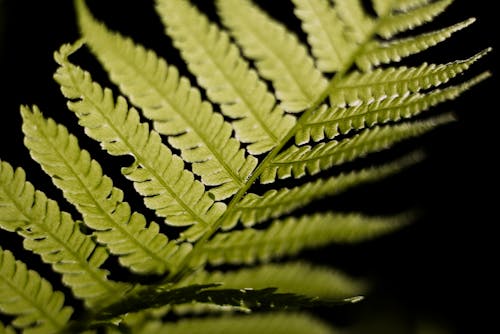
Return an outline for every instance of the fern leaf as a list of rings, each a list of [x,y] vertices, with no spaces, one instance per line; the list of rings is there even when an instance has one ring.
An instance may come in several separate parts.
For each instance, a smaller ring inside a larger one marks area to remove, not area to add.
[[[399,32],[403,32],[409,29],[414,29],[414,28],[431,21],[437,16],[446,10],[447,7],[451,4],[453,0],[437,0],[421,6],[408,6],[407,1],[400,1],[404,5],[398,9],[401,10],[407,10],[400,13],[387,16],[377,27],[377,33],[384,38],[389,39]],[[379,3],[383,3],[388,1],[376,1]],[[386,5],[376,6],[374,7],[385,7]]]
[[[329,97],[333,106],[357,105],[363,102],[372,102],[379,99],[384,99],[390,96],[402,96],[411,93],[439,86],[447,82],[453,78],[467,70],[470,66],[481,58],[492,49],[488,48],[465,60],[456,61],[445,64],[429,64],[425,63],[418,67],[404,67],[380,69],[365,73],[356,71],[346,76],[339,82]]]
[[[73,311],[71,307],[64,306],[64,295],[58,291],[53,291],[51,284],[47,281],[39,276],[35,271],[28,270],[25,264],[16,260],[11,252],[0,248],[0,310],[5,313],[17,317],[13,320],[12,325],[23,330],[23,333],[30,334],[41,333],[39,334],[54,333],[62,328],[68,321]]]
[[[323,106],[312,113],[307,120],[297,132],[295,139],[296,145],[301,145],[313,141],[317,142],[326,138],[332,139],[341,134],[346,134],[353,130],[359,130],[376,125],[391,122],[396,122],[402,119],[409,119],[434,106],[445,101],[454,99],[467,90],[489,77],[490,73],[486,72],[458,85],[450,86],[444,89],[436,89],[427,94],[420,93],[408,94],[401,96],[393,96],[378,100],[353,106],[328,108]]]
[[[79,148],[76,137],[70,135],[65,127],[58,125],[51,119],[45,119],[37,107],[30,109],[22,107],[23,131],[25,135],[25,144],[29,149],[32,158],[39,163],[47,174],[51,176],[53,181],[63,192],[66,199],[74,205],[83,216],[85,224],[96,230],[95,234],[99,242],[105,244],[112,253],[119,256],[119,260],[121,264],[137,272],[146,273],[164,273],[170,265],[168,261],[170,256],[177,251],[184,252],[191,247],[184,243],[181,249],[173,242],[168,242],[168,238],[159,232],[159,226],[153,222],[146,228],[146,221],[143,215],[136,212],[132,213],[129,204],[123,201],[123,192],[113,186],[110,178],[102,174],[102,170],[97,161],[91,159],[89,153]]]
[[[190,70],[197,78],[200,85],[205,88],[208,96],[212,101],[221,105],[222,112],[227,116],[237,120],[232,123],[236,133],[236,137],[243,143],[248,143],[247,150],[252,154],[259,154],[267,152],[277,145],[280,141],[295,124],[295,118],[286,114],[276,103],[274,96],[268,91],[265,83],[259,79],[255,71],[249,68],[249,64],[240,56],[237,46],[231,43],[229,35],[212,23],[187,1],[183,0],[157,0],[157,10],[166,27],[166,32],[173,40],[175,45],[181,52]]]
[[[239,289],[248,288],[261,289],[269,287],[276,287],[278,293],[292,293],[324,299],[341,299],[353,297],[364,293],[366,288],[365,284],[350,277],[340,271],[318,266],[314,266],[308,263],[302,262],[291,262],[293,263],[275,264],[268,264],[256,267],[224,272],[217,271],[212,273],[205,271],[201,271],[196,273],[182,282],[182,284],[199,284],[222,283],[221,288],[230,288]],[[306,282],[303,277],[307,277]]]
[[[395,34],[429,21],[446,9],[451,0],[442,0],[435,3],[409,1],[374,1],[374,7],[378,15],[376,19],[369,18],[360,0],[336,0],[334,8],[325,0],[294,0],[296,8],[296,14],[302,21],[302,26],[308,37],[313,53],[317,57],[320,69],[327,72],[346,70],[351,63],[353,56],[361,68],[366,70],[372,65],[369,60],[375,63],[387,62],[388,56],[392,60],[396,60],[405,55],[415,53],[436,44],[439,40],[444,38],[449,31],[441,31],[433,35],[423,35],[419,38],[415,37],[390,43],[380,43],[369,40],[376,33],[386,38],[391,37]],[[390,45],[388,50],[380,49],[385,46]],[[392,14],[394,10],[405,13]]]
[[[112,321],[118,317],[122,318],[132,314],[137,314],[142,311],[148,312],[166,305],[175,305],[198,300],[206,301],[208,295],[201,295],[206,291],[220,284],[206,284],[204,285],[191,285],[186,287],[176,288],[172,288],[170,285],[166,287],[149,287],[139,286],[129,292],[126,301],[120,301],[109,304],[99,305],[91,310],[91,313],[87,314],[87,318],[69,322],[66,327],[61,331],[64,333],[83,333],[89,328],[95,327],[97,324]],[[219,291],[219,298],[224,298]]]
[[[356,64],[364,71],[368,71],[381,64],[386,64],[399,61],[403,58],[423,51],[438,44],[450,38],[452,34],[467,27],[476,20],[472,18],[446,28],[406,38],[402,38],[384,42],[375,41],[367,45],[360,56],[356,58]]]
[[[93,18],[82,1],[77,1],[80,26],[86,41],[123,93],[129,96],[132,102],[141,108],[145,116],[154,121],[154,127],[161,134],[169,135],[169,143],[181,151],[183,159],[192,164],[193,172],[200,176],[205,185],[216,186],[210,190],[216,199],[224,199],[234,194],[246,180],[257,164],[257,159],[252,156],[245,157],[245,153],[237,140],[231,137],[233,127],[219,114],[213,112],[211,104],[202,101],[199,90],[191,86],[187,78],[179,76],[178,70],[172,65],[168,65],[151,50],[147,50],[117,33],[113,33]]]
[[[297,187],[270,190],[263,195],[259,195],[251,193],[247,194],[235,207],[231,213],[224,221],[222,229],[230,229],[239,221],[248,227],[258,223],[263,222],[271,218],[276,218],[291,212],[296,209],[305,206],[315,200],[340,193],[350,188],[362,183],[376,181],[394,173],[409,165],[421,160],[422,155],[417,152],[404,158],[385,165],[358,170],[340,174],[326,179],[319,179]]]
[[[173,287],[169,285],[166,287],[157,287],[153,289],[143,289],[134,294],[129,294],[126,303],[122,302],[112,304],[100,309],[97,309],[94,315],[94,321],[99,322],[109,320],[119,315],[125,315],[132,312],[136,312],[151,308],[157,308],[167,305],[181,305],[189,303],[210,303],[225,306],[235,306],[243,308],[249,311],[264,311],[284,309],[295,307],[313,307],[318,306],[335,305],[358,302],[362,298],[358,297],[338,299],[321,300],[302,295],[290,293],[278,293],[276,288],[257,289],[216,289],[221,284],[210,284],[200,285],[196,284],[185,287]],[[74,332],[81,323],[70,323],[66,332]],[[93,324],[82,324],[87,327]]]
[[[152,321],[147,323],[142,329],[137,331],[138,334],[160,333],[179,334],[189,333],[192,334],[253,334],[257,333],[266,334],[329,334],[340,333],[321,320],[304,313],[274,313],[265,314],[235,315],[228,317],[215,317],[186,319],[173,323],[163,323],[159,321]]]
[[[217,2],[220,15],[225,25],[229,27],[237,42],[242,48],[246,56],[254,61],[257,68],[262,77],[269,80],[273,83],[276,95],[281,102],[282,108],[289,112],[298,112],[307,108],[317,99],[319,94],[327,87],[327,81],[315,67],[313,60],[308,54],[306,47],[299,42],[297,37],[288,31],[285,26],[272,18],[248,0],[221,0]]]
[[[345,26],[327,0],[293,0],[295,7],[295,14],[301,21],[302,27],[307,36],[312,52],[316,59],[316,63],[319,69],[324,72],[333,72],[341,69],[356,46],[346,39],[344,33]]]
[[[145,197],[144,201],[146,206],[154,210],[159,217],[166,217],[166,223],[176,226],[194,226],[183,232],[183,238],[194,240],[200,237],[209,226],[221,216],[226,206],[220,202],[214,202],[202,183],[196,180],[193,174],[184,168],[184,164],[181,158],[171,152],[169,148],[162,143],[158,133],[149,129],[148,124],[140,122],[138,112],[133,108],[129,109],[126,100],[121,96],[114,102],[111,90],[101,88],[99,84],[93,82],[89,73],[70,63],[66,57],[74,50],[66,45],[56,55],[56,60],[60,65],[55,76],[63,93],[68,99],[77,101],[68,103],[69,108],[80,118],[80,124],[85,127],[87,135],[96,140],[112,155],[131,155],[135,161],[132,165],[122,170],[123,175],[134,182],[135,189]]]
[[[116,298],[122,295],[125,290],[129,288],[127,284],[114,282],[107,279],[108,271],[99,268],[108,257],[106,250],[96,245],[91,238],[80,232],[77,225],[72,219],[68,213],[61,212],[56,202],[49,199],[41,192],[35,190],[31,183],[25,181],[25,172],[21,169],[14,170],[7,162],[0,162],[0,227],[9,231],[15,231],[24,237],[24,247],[40,255],[44,262],[52,264],[54,270],[62,274],[63,282],[72,289],[76,297],[84,299],[87,305],[91,306],[99,302],[104,298]]]
[[[412,137],[421,135],[444,123],[450,122],[454,118],[450,115],[445,115],[428,120],[411,123],[410,122],[393,125],[380,126],[364,130],[350,138],[339,141],[322,142],[314,146],[307,145],[303,146],[292,146],[274,158],[263,172],[261,176],[261,183],[267,183],[274,182],[276,178],[283,179],[290,177],[301,178],[307,174],[314,175],[331,167],[337,165],[347,162],[366,155],[373,152],[377,152],[388,148],[396,143]]]
[[[274,221],[266,230],[257,230],[250,228],[244,230],[218,234],[203,246],[203,251],[198,253],[193,259],[193,264],[197,265],[208,262],[214,265],[227,264],[251,264],[257,261],[265,262],[274,259],[295,254],[304,249],[317,248],[333,243],[351,243],[363,241],[393,231],[403,225],[406,221],[400,217],[392,218],[369,217],[356,214],[346,214],[322,213],[309,216],[303,216],[299,218],[292,217]]]

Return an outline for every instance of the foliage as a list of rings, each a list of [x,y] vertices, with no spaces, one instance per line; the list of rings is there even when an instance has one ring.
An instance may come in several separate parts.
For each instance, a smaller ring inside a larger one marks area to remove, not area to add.
[[[0,248],[0,310],[10,321],[9,325],[0,324],[0,332],[52,333],[97,331],[193,333],[203,327],[203,332],[332,332],[336,330],[306,310],[360,301],[367,285],[341,272],[292,258],[301,251],[336,243],[355,243],[395,231],[411,221],[412,213],[384,216],[324,211],[302,213],[299,209],[360,184],[378,181],[422,159],[421,151],[382,164],[357,167],[347,164],[378,153],[454,119],[451,114],[426,115],[426,111],[440,103],[451,100],[489,76],[488,72],[454,83],[490,49],[486,49],[465,59],[439,64],[401,65],[397,63],[442,42],[474,21],[470,19],[445,28],[411,35],[413,29],[432,21],[450,5],[452,0],[372,0],[372,15],[360,0],[293,0],[296,16],[308,41],[303,41],[283,24],[248,0],[217,0],[218,21],[212,21],[186,0],[157,0],[155,8],[167,34],[188,68],[187,74],[154,51],[111,29],[95,18],[83,0],[74,1],[82,39],[62,46],[53,54],[58,67],[54,77],[81,128],[111,156],[131,157],[131,164],[120,169],[158,221],[151,221],[125,200],[126,193],[115,185],[123,180],[112,179],[66,127],[43,115],[37,106],[21,106],[23,140],[32,157],[49,176],[78,214],[62,211],[60,204],[30,184],[23,169],[0,161],[0,228],[22,236],[24,249],[40,256],[59,276],[69,292],[55,291],[50,282],[8,250]],[[105,87],[93,79],[91,74],[72,60],[86,46],[108,74],[113,87]],[[118,281],[106,263],[114,258],[130,275]],[[199,318],[176,321],[185,314]]]

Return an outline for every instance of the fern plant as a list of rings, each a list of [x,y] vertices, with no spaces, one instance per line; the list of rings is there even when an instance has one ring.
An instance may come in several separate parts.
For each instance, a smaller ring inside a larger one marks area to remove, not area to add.
[[[179,51],[190,73],[184,73],[155,52],[111,29],[95,18],[83,0],[74,0],[81,40],[61,46],[53,55],[58,67],[54,75],[70,110],[88,135],[112,156],[131,157],[132,162],[120,171],[131,183],[157,221],[149,221],[148,214],[137,211],[105,171],[66,127],[43,115],[37,106],[21,106],[25,147],[78,213],[63,212],[60,204],[30,183],[23,169],[0,161],[0,228],[23,237],[23,248],[39,256],[59,276],[69,292],[57,291],[51,283],[2,242],[0,250],[0,310],[5,316],[0,332],[53,333],[101,332],[164,333],[204,333],[263,332],[328,333],[336,330],[307,310],[360,301],[367,285],[342,272],[294,258],[299,252],[336,243],[355,243],[394,231],[412,220],[411,214],[387,216],[321,211],[303,214],[301,208],[360,184],[380,180],[423,158],[419,151],[386,163],[357,167],[348,163],[387,149],[404,140],[421,135],[453,119],[452,114],[425,115],[435,105],[453,99],[491,74],[487,72],[453,83],[490,49],[486,49],[466,59],[441,64],[399,65],[402,59],[430,48],[470,25],[473,18],[441,29],[411,35],[412,30],[431,21],[450,5],[452,0],[372,0],[372,14],[360,0],[293,0],[294,11],[307,41],[303,41],[256,4],[246,0],[216,0],[218,20],[212,20],[187,0],[157,0],[155,8],[170,40]],[[104,87],[72,59],[86,46],[108,73],[113,87]],[[130,273],[119,280],[112,270]],[[121,268],[106,265],[115,259]]]

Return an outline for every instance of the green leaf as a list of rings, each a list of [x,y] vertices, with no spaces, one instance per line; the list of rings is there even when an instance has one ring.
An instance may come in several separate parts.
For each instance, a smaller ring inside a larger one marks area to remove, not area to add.
[[[364,103],[370,103],[390,97],[401,96],[440,86],[467,70],[470,66],[492,50],[488,48],[467,59],[438,65],[424,63],[418,67],[406,67],[404,66],[396,68],[392,67],[384,69],[378,69],[366,73],[355,71],[344,77],[339,81],[330,95],[331,104],[335,106],[354,106]]]
[[[256,230],[251,228],[225,233],[219,233],[204,245],[202,249],[192,261],[195,266],[208,262],[213,265],[228,264],[251,264],[257,261],[265,262],[274,259],[294,255],[305,249],[321,247],[333,243],[349,243],[360,242],[384,234],[391,232],[399,228],[408,221],[409,217],[371,217],[355,214],[320,213],[312,215],[306,215],[299,218],[291,217],[275,221],[264,230]]]
[[[302,44],[294,34],[288,31],[283,24],[273,19],[257,6],[247,0],[219,0],[217,3],[220,14],[224,23],[230,30],[236,41],[241,47],[246,56],[254,61],[260,75],[264,78],[270,80],[273,84],[276,96],[281,102],[282,108],[289,112],[298,112],[307,108],[317,99],[319,94],[327,87],[327,80],[322,76],[321,72],[314,67],[313,59],[309,56],[306,46]]]
[[[79,148],[77,138],[69,134],[65,127],[57,124],[51,119],[44,119],[42,114],[36,106],[32,110],[22,106],[23,126],[23,131],[25,135],[25,145],[29,148],[31,157],[40,164],[46,173],[50,175],[55,185],[61,189],[66,199],[75,206],[83,216],[84,223],[94,230],[98,241],[107,246],[111,253],[119,256],[120,264],[142,273],[164,273],[171,265],[169,261],[171,256],[177,251],[184,253],[191,248],[188,244],[182,244],[180,249],[175,242],[168,242],[168,238],[159,231],[159,226],[153,222],[146,224],[146,220],[142,214],[132,211],[128,203],[123,201],[123,193],[120,189],[113,187],[112,180],[103,174],[101,167],[97,161],[91,159],[88,152]]]
[[[130,285],[111,281],[107,278],[108,271],[99,268],[109,256],[103,247],[97,246],[91,238],[80,231],[78,225],[68,213],[60,211],[56,202],[47,198],[42,192],[35,190],[31,183],[25,181],[25,172],[20,168],[14,171],[12,167],[6,162],[0,162],[0,227],[9,231],[14,231],[24,237],[24,247],[40,255],[43,261],[51,264],[55,271],[61,273],[63,282],[71,288],[76,297],[83,299],[89,307],[98,303],[104,298],[112,299],[120,297]]]
[[[333,140],[329,142],[323,142],[312,146],[308,145],[300,146],[291,146],[281,154],[277,155],[264,171],[261,176],[261,183],[268,183],[274,182],[276,178],[283,179],[291,177],[298,178],[305,176],[306,174],[313,175],[326,170],[335,165],[339,165],[365,156],[369,154],[387,149],[397,143],[410,138],[421,135],[433,129],[437,126],[452,121],[454,116],[446,114],[429,120],[402,123],[394,125],[379,126],[372,128],[366,129],[351,137],[340,141]]]
[[[42,278],[34,271],[28,270],[25,264],[16,260],[11,252],[0,248],[0,310],[5,313],[10,315],[15,316],[12,325],[23,330],[23,333],[30,334],[41,333],[39,334],[53,333],[62,328],[68,321],[73,311],[71,307],[64,306],[64,295],[58,291],[53,291],[51,284],[46,280]],[[3,326],[0,326],[0,333],[1,331]]]
[[[383,64],[387,64],[393,62],[399,62],[405,57],[424,51],[450,38],[452,34],[467,27],[476,20],[472,18],[446,28],[414,36],[386,41],[374,41],[365,47],[362,54],[356,58],[356,64],[364,71],[368,71],[377,66]]]
[[[128,295],[126,302],[118,302],[96,310],[86,319],[75,322],[70,322],[64,331],[70,333],[82,331],[101,322],[112,320],[119,316],[151,308],[156,308],[166,305],[180,305],[190,303],[212,303],[218,305],[237,306],[252,311],[264,311],[292,309],[307,307],[332,306],[358,302],[363,298],[359,297],[321,300],[293,293],[277,293],[276,288],[256,289],[215,289],[219,284],[209,284],[199,285],[195,284],[185,287],[170,287],[142,288]]]
[[[250,67],[247,61],[240,56],[237,46],[230,42],[229,34],[212,23],[192,5],[186,0],[157,0],[157,11],[166,28],[166,32],[171,38],[185,60],[189,69],[197,78],[198,84],[206,90],[207,95],[212,102],[220,104],[223,114],[235,120],[232,123],[238,140],[248,144],[247,149],[250,154],[259,154],[267,152],[277,145],[280,141],[295,124],[295,118],[289,115],[285,115],[283,110],[277,105],[274,97],[267,89],[266,85]]]
[[[443,89],[434,89],[427,93],[416,93],[401,95],[397,95],[374,101],[353,106],[341,107],[337,106],[329,108],[323,107],[316,110],[308,117],[307,121],[297,132],[295,139],[297,145],[305,144],[311,141],[317,142],[326,138],[332,139],[341,134],[347,134],[354,130],[359,130],[390,122],[398,122],[402,120],[412,118],[440,103],[457,98],[464,92],[489,77],[490,73],[486,72],[458,85],[450,86]]]
[[[357,185],[367,182],[374,182],[382,179],[402,169],[411,164],[415,163],[423,158],[421,152],[416,152],[399,160],[381,166],[371,167],[355,171],[347,172],[325,179],[320,179],[291,188],[273,189],[268,191],[262,195],[250,193],[243,197],[223,222],[222,228],[227,230],[233,227],[239,221],[248,227],[261,222],[287,214],[298,208],[306,206],[314,200],[337,194]]]
[[[366,286],[363,282],[352,278],[340,271],[325,267],[316,266],[303,262],[290,262],[292,263],[274,264],[268,264],[260,266],[224,272],[218,271],[213,272],[201,271],[189,277],[182,282],[183,285],[198,284],[220,283],[222,289],[242,289],[246,288],[261,289],[269,287],[276,287],[278,293],[292,293],[307,296],[314,298],[329,299],[341,299],[348,298],[365,293]],[[307,276],[307,280],[303,279]]]
[[[67,106],[80,118],[80,124],[85,127],[86,134],[100,142],[102,147],[113,155],[131,155],[135,160],[132,165],[122,170],[123,174],[134,183],[135,188],[144,198],[145,205],[154,210],[158,216],[166,218],[165,223],[177,226],[195,226],[183,232],[183,238],[193,241],[200,237],[222,214],[226,207],[224,203],[214,201],[201,182],[197,181],[192,173],[185,168],[183,160],[172,152],[162,141],[158,133],[152,130],[150,131],[147,123],[141,123],[137,111],[133,108],[129,109],[126,100],[120,96],[115,103],[111,90],[101,88],[99,84],[93,82],[89,73],[70,63],[67,59],[74,47],[63,46],[55,58],[60,65],[54,77],[60,85],[63,93],[70,101]]]
[[[170,144],[181,151],[183,160],[192,164],[193,172],[201,177],[202,183],[216,188],[209,189],[216,199],[224,199],[234,194],[244,183],[257,164],[257,159],[252,156],[246,156],[238,141],[232,137],[232,126],[219,114],[214,112],[211,104],[202,100],[199,90],[191,86],[187,78],[180,76],[176,67],[169,65],[152,51],[135,44],[132,40],[110,31],[92,17],[82,0],[77,2],[80,26],[87,43],[104,66],[111,78],[136,106],[140,107],[145,116],[153,121],[154,127],[159,133],[167,135]]]
[[[328,252],[328,244],[362,242],[402,228],[413,218],[411,213],[392,216],[370,216],[359,213],[330,213],[327,207],[307,215],[293,214],[296,209],[364,182],[378,181],[423,157],[419,153],[393,162],[352,171],[346,164],[333,176],[330,168],[390,148],[399,142],[423,134],[452,119],[451,115],[412,120],[434,105],[453,99],[491,74],[487,71],[460,84],[450,84],[491,49],[486,49],[467,59],[441,64],[389,67],[394,63],[441,43],[472,22],[473,18],[443,29],[412,35],[412,29],[430,22],[453,2],[447,0],[294,0],[296,21],[280,23],[253,0],[217,0],[215,12],[201,13],[198,8],[208,8],[191,0],[154,0],[156,12],[167,33],[166,43],[177,48],[186,65],[178,69],[155,52],[110,29],[93,17],[84,0],[74,0],[82,40],[72,45],[65,45],[54,55],[59,66],[54,76],[84,131],[108,153],[133,162],[121,170],[155,215],[176,228],[160,226],[134,211],[97,162],[63,126],[43,117],[37,107],[22,107],[25,142],[31,154],[81,216],[74,218],[26,180],[24,172],[0,161],[0,227],[24,237],[23,246],[40,256],[73,292],[74,309],[64,306],[63,296],[37,273],[28,269],[8,251],[0,250],[0,289],[1,333],[13,331],[75,333],[247,333],[329,333],[337,331],[304,313],[261,313],[269,311],[324,307],[356,302],[366,286],[341,272],[304,262],[277,262],[307,249]],[[114,87],[105,88],[92,80],[91,75],[67,59],[85,43],[103,66]],[[159,229],[173,230],[178,238],[170,241]],[[303,182],[274,182],[291,177],[298,178],[309,175]],[[292,32],[286,25],[299,23],[303,30]],[[186,321],[177,321],[184,311],[193,312]],[[233,265],[259,264],[254,267],[234,269]],[[133,273],[115,268],[116,260]],[[243,311],[248,316],[225,317]],[[105,268],[114,268],[113,277]]]

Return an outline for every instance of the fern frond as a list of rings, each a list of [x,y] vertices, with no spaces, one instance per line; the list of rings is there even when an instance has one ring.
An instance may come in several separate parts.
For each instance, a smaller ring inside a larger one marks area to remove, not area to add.
[[[491,73],[485,72],[473,78],[458,85],[450,86],[443,89],[436,89],[428,93],[418,93],[408,94],[401,96],[393,96],[371,102],[353,106],[328,108],[324,106],[316,110],[308,117],[307,122],[298,129],[295,139],[297,145],[305,144],[311,141],[317,142],[326,138],[332,139],[341,134],[346,134],[354,130],[359,130],[381,124],[400,121],[403,119],[409,119],[434,106],[445,101],[454,99],[467,90],[489,77]]]
[[[277,145],[280,141],[295,124],[295,118],[285,114],[281,107],[277,105],[274,97],[267,89],[266,84],[260,79],[255,71],[249,68],[248,62],[240,56],[237,46],[230,42],[229,35],[212,23],[192,5],[186,0],[157,0],[157,11],[166,27],[166,32],[172,39],[184,58],[190,71],[196,76],[200,86],[204,87],[210,100],[221,105],[222,112],[227,116],[236,120],[232,122],[237,138],[244,143],[248,143],[247,149],[250,154],[259,154],[267,152]]]
[[[135,44],[132,40],[112,32],[93,18],[82,0],[77,2],[78,15],[81,29],[87,43],[106,69],[114,83],[118,85],[123,93],[129,96],[132,102],[140,107],[145,116],[154,121],[154,127],[159,133],[167,135],[170,144],[181,151],[183,160],[192,164],[193,172],[201,177],[202,182],[206,185],[215,187],[210,190],[216,199],[224,199],[234,194],[246,180],[257,164],[257,159],[252,156],[245,157],[245,153],[236,139],[232,138],[232,127],[221,115],[214,112],[210,103],[202,101],[199,90],[191,86],[187,78],[180,76],[176,67],[169,65],[152,51]]]
[[[64,306],[64,295],[58,291],[53,291],[51,284],[46,280],[42,278],[34,270],[28,270],[25,264],[15,259],[13,255],[10,251],[0,248],[0,310],[6,314],[12,315],[16,317],[12,322],[12,325],[23,330],[23,333],[30,334],[41,333],[39,334],[54,333],[61,329],[68,321],[73,311],[72,307]]]
[[[109,256],[103,247],[97,246],[91,238],[83,234],[78,228],[78,224],[74,222],[68,213],[60,211],[56,202],[47,198],[43,193],[35,190],[31,183],[25,181],[25,172],[21,168],[14,170],[7,162],[0,162],[0,227],[9,231],[15,231],[24,237],[24,247],[40,255],[43,261],[51,264],[55,271],[61,273],[63,282],[71,288],[76,297],[84,299],[87,306],[92,306],[106,298],[112,299],[120,296],[129,288],[128,284],[110,281],[107,277],[108,271],[99,268]]]
[[[388,64],[392,62],[399,62],[405,57],[421,52],[442,42],[448,39],[455,33],[467,27],[475,21],[474,17],[469,19],[448,27],[427,33],[423,33],[417,36],[402,38],[384,42],[374,41],[370,43],[363,49],[363,53],[356,59],[356,63],[361,70],[368,71],[381,64]]]
[[[262,77],[271,81],[274,87],[276,96],[280,100],[282,108],[289,112],[300,112],[310,106],[327,86],[327,81],[322,75],[320,71],[315,68],[313,59],[309,55],[306,47],[300,43],[297,37],[286,29],[284,25],[273,19],[257,6],[247,0],[219,0],[217,3],[220,15],[225,25],[229,27],[231,32],[235,37],[236,41],[242,48],[245,55],[254,61],[259,73]]]
[[[258,223],[263,222],[271,218],[276,218],[289,213],[298,208],[303,207],[317,199],[338,194],[350,188],[363,183],[380,180],[422,159],[422,154],[417,152],[399,160],[380,166],[367,168],[356,171],[347,172],[325,179],[321,179],[299,186],[291,188],[273,189],[262,195],[250,193],[243,197],[223,222],[222,228],[227,230],[231,228],[239,221],[248,227]]]
[[[437,16],[446,10],[453,0],[439,0],[424,4],[420,6],[415,6],[415,2],[410,3],[410,7],[407,1],[399,1],[402,5],[398,7],[396,3],[395,9],[399,9],[399,12],[388,16],[377,25],[377,33],[384,38],[388,39],[392,37],[396,34],[407,30],[412,29],[431,21]],[[388,1],[383,1],[379,0],[375,2],[375,9],[386,10]]]
[[[23,129],[25,136],[25,145],[29,148],[31,157],[40,164],[45,172],[50,175],[55,185],[61,189],[66,199],[75,206],[82,215],[86,225],[95,230],[94,234],[99,242],[107,246],[111,253],[119,256],[120,263],[136,272],[147,273],[163,273],[170,267],[169,258],[177,251],[184,253],[192,247],[182,244],[181,249],[173,242],[168,242],[168,238],[163,234],[159,232],[159,226],[152,221],[146,228],[146,220],[143,215],[136,212],[131,212],[129,204],[123,201],[123,193],[120,189],[113,187],[112,180],[103,174],[100,166],[97,161],[91,159],[88,152],[79,148],[77,138],[69,134],[65,127],[57,124],[51,119],[45,119],[36,106],[31,110],[26,107],[22,107]]]
[[[319,213],[321,214],[307,215],[299,218],[291,217],[281,220],[275,220],[266,230],[257,230],[250,228],[244,230],[225,233],[219,233],[204,245],[202,251],[194,257],[192,262],[197,265],[208,262],[214,265],[227,264],[251,264],[257,261],[265,262],[274,259],[295,254],[304,249],[317,248],[333,243],[349,243],[360,242],[395,230],[403,225],[408,218],[394,217],[387,218],[379,217],[370,217],[357,214],[347,214]]]
[[[379,17],[373,19],[368,16],[359,0],[336,0],[333,6],[325,0],[294,0],[296,8],[296,14],[302,21],[302,27],[307,34],[313,53],[318,60],[318,66],[325,72],[344,71],[351,65],[352,59],[365,71],[377,64],[398,60],[405,56],[419,52],[448,38],[453,32],[463,28],[471,22],[466,22],[436,32],[389,42],[381,42],[373,41],[374,33],[389,38],[398,33],[430,21],[450,4],[451,0],[442,0],[431,3],[421,1],[417,2],[399,1],[374,1],[374,7]]]
[[[293,0],[295,7],[295,14],[301,20],[302,28],[306,34],[312,53],[316,59],[316,63],[319,69],[324,72],[333,72],[341,69],[353,51],[355,46],[346,39],[344,34],[345,24],[339,19],[337,14],[327,0]]]
[[[112,304],[100,309],[96,309],[93,318],[95,322],[110,320],[116,317],[152,308],[153,309],[168,305],[184,305],[188,303],[210,303],[223,306],[235,306],[250,311],[265,311],[305,307],[331,306],[357,302],[361,300],[359,296],[347,298],[323,300],[293,293],[278,293],[276,288],[257,289],[218,289],[219,284],[192,285],[184,287],[174,287],[170,284],[165,287],[157,287],[153,289],[144,289],[128,295],[126,302],[120,302]],[[77,322],[69,324],[67,332],[73,332],[83,326],[88,327],[93,324]]]
[[[492,48],[488,48],[467,59],[438,65],[424,63],[418,67],[406,67],[404,66],[396,68],[379,69],[369,72],[361,72],[355,71],[343,77],[330,95],[330,101],[333,106],[344,106],[349,105],[354,106],[364,102],[368,103],[377,100],[393,96],[402,96],[411,93],[440,86],[467,70],[473,64],[489,52]]]
[[[453,116],[446,114],[426,121],[409,122],[393,125],[379,126],[364,130],[350,138],[339,141],[322,142],[313,146],[308,145],[300,146],[292,146],[274,158],[263,172],[261,176],[261,183],[269,183],[274,182],[277,178],[282,179],[291,177],[298,178],[305,176],[306,174],[313,175],[326,170],[335,165],[338,165],[365,156],[370,153],[377,152],[388,148],[399,142],[412,137],[421,135],[433,129],[437,126],[453,120]]]
[[[202,183],[196,180],[191,172],[185,169],[183,160],[163,144],[158,133],[149,129],[148,124],[140,122],[138,112],[133,108],[128,108],[126,100],[119,95],[115,105],[111,90],[101,88],[99,84],[93,82],[89,73],[70,63],[67,58],[73,47],[65,45],[56,55],[56,60],[60,65],[55,75],[56,81],[60,84],[62,92],[67,98],[77,102],[69,102],[68,106],[80,119],[80,123],[90,137],[100,142],[103,148],[113,155],[131,155],[135,161],[132,165],[122,170],[123,174],[134,183],[136,190],[145,197],[144,201],[146,206],[154,210],[158,216],[166,218],[165,223],[177,226],[194,226],[183,232],[183,237],[189,240],[194,240],[200,237],[209,226],[221,216],[225,209],[225,204],[213,200]]]
[[[366,286],[363,282],[356,280],[342,272],[329,268],[314,265],[304,262],[290,262],[292,263],[274,264],[269,264],[248,268],[225,272],[218,271],[214,272],[201,271],[185,279],[181,284],[198,284],[221,283],[221,288],[230,288],[239,289],[248,288],[261,289],[269,287],[277,287],[277,292],[284,293],[292,293],[324,299],[342,299],[360,295],[365,292]],[[303,279],[307,276],[307,280]]]
[[[139,334],[159,333],[180,334],[188,333],[193,334],[253,334],[257,333],[266,334],[331,334],[340,333],[321,320],[305,313],[279,313],[275,312],[267,314],[235,315],[228,317],[214,317],[186,319],[173,323],[163,323],[159,321],[153,321],[149,322],[141,329],[136,332]]]
[[[359,302],[367,286],[363,280],[349,277],[346,273],[304,261],[286,261],[304,250],[331,251],[327,245],[360,243],[401,229],[415,218],[413,212],[382,216],[332,211],[323,200],[362,183],[378,181],[422,159],[420,151],[386,164],[369,165],[372,155],[395,146],[399,142],[422,135],[455,118],[449,114],[417,119],[432,106],[453,99],[490,75],[461,76],[492,49],[482,50],[471,57],[444,63],[397,64],[403,59],[437,45],[474,22],[472,18],[444,28],[423,33],[412,30],[431,21],[446,10],[454,0],[292,0],[295,16],[291,22],[280,22],[259,6],[261,0],[219,0],[202,6],[199,0],[154,0],[154,9],[171,46],[177,49],[186,66],[177,67],[153,50],[110,28],[94,16],[84,0],[73,0],[81,37],[76,43],[63,45],[54,55],[58,67],[54,76],[70,109],[87,135],[94,140],[117,161],[127,161],[121,172],[155,216],[156,223],[133,209],[115,183],[65,126],[45,117],[37,107],[21,106],[24,140],[30,154],[80,216],[74,217],[26,180],[25,171],[0,160],[0,228],[19,235],[25,249],[44,262],[38,273],[17,259],[13,252],[0,247],[0,333],[191,333],[269,333],[276,334],[345,332],[329,326],[325,320],[293,311]],[[91,74],[73,63],[73,54],[85,44],[109,76],[113,89],[93,81]],[[51,271],[58,283],[43,278],[42,271]],[[162,230],[173,230],[177,237],[171,241]],[[191,312],[187,320],[179,320],[184,312]],[[67,294],[55,290],[62,283]],[[311,204],[310,210],[296,210]]]

